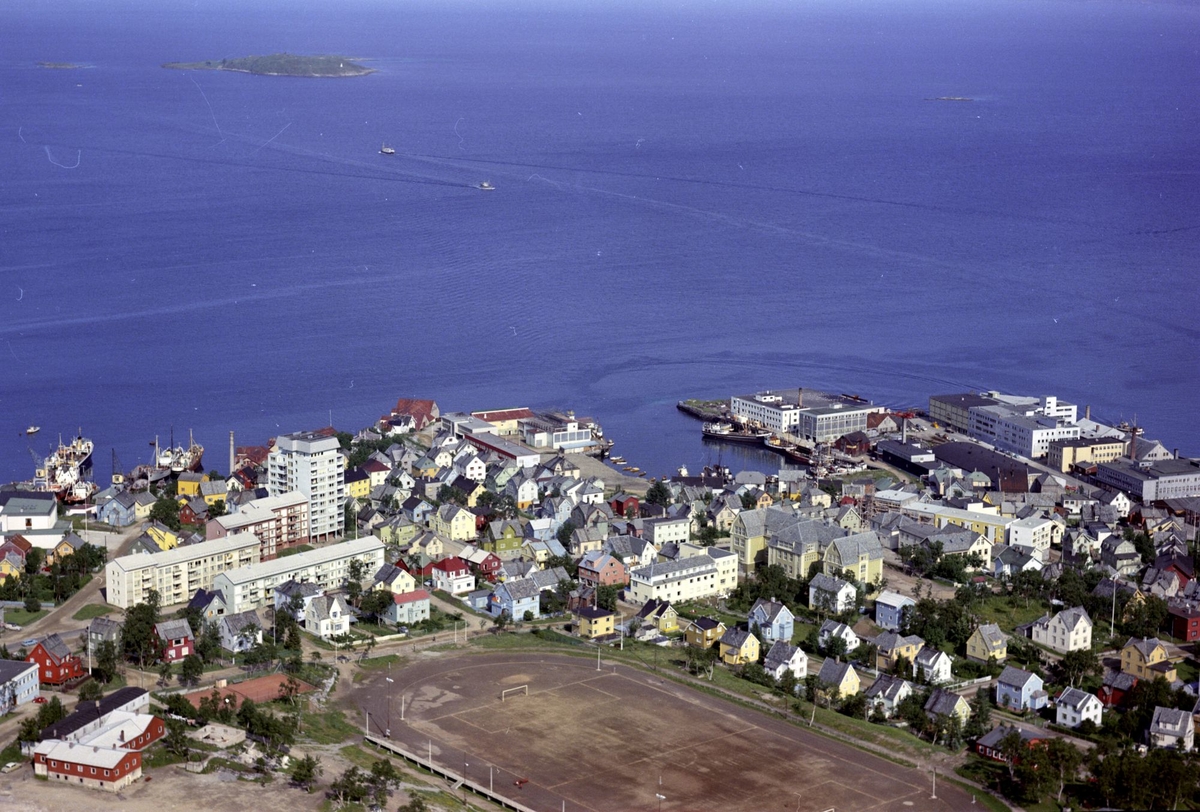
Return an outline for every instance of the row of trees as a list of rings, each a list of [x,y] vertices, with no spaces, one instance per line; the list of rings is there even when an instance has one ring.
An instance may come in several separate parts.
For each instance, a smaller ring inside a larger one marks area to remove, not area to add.
[[[41,601],[48,600],[60,603],[73,595],[89,581],[90,575],[106,563],[107,555],[105,549],[86,542],[69,555],[60,557],[47,567],[45,551],[34,546],[26,555],[23,572],[9,577],[0,582],[0,600],[15,601],[24,601],[26,611],[35,612],[41,608]]]

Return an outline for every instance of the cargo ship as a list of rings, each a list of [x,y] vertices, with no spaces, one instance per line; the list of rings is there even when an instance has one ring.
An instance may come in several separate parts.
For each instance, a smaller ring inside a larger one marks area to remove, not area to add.
[[[737,427],[726,421],[703,423],[702,433],[705,438],[727,442],[761,445],[771,436],[769,431]]]
[[[69,445],[63,443],[60,436],[58,447],[36,468],[33,484],[35,490],[53,492],[61,501],[73,503],[84,502],[97,491],[97,486],[90,480],[94,443],[80,433]]]

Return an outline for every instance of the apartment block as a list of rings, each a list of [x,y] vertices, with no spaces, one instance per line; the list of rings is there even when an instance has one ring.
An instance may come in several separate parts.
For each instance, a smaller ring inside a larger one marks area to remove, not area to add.
[[[261,541],[253,533],[237,533],[223,538],[180,546],[160,553],[137,553],[112,560],[106,566],[106,598],[108,603],[124,609],[146,601],[152,588],[158,592],[163,606],[186,603],[198,589],[211,589],[217,576],[225,571],[260,563]]]
[[[268,489],[272,497],[299,491],[307,497],[309,530],[312,541],[325,541],[340,537],[344,530],[344,503],[346,498],[343,467],[337,438],[322,432],[300,432],[278,437],[268,457]]]
[[[307,543],[310,539],[308,510],[309,506],[308,498],[298,490],[276,496],[271,496],[245,504],[235,513],[228,514],[209,521],[206,526],[206,535],[209,540],[226,537],[239,532],[248,532],[258,536],[261,545],[260,556],[261,561],[273,560],[282,550]]]

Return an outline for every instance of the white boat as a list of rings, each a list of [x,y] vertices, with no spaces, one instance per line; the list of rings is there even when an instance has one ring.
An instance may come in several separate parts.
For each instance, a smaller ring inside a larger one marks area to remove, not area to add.
[[[30,425],[26,430],[25,434],[30,435],[35,434],[40,431],[40,427],[35,425]]]
[[[394,155],[395,153],[394,148],[387,146],[385,142],[381,147],[380,154],[387,155]]]
[[[496,187],[491,183],[487,181],[483,181],[477,185],[478,189],[486,191],[490,191],[495,190]]]

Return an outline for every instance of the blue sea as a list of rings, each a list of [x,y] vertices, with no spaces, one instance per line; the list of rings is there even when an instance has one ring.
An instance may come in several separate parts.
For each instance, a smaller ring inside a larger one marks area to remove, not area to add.
[[[1195,419],[1200,393],[1200,8],[1193,3],[1090,0],[623,2],[168,0],[33,0],[0,5],[0,481],[32,475],[31,456],[80,429],[97,442],[97,479],[106,484],[113,451],[124,469],[147,460],[150,440],[194,431],[210,466],[225,470],[229,430],[241,445],[329,423],[352,430],[372,422],[400,396],[432,397],[445,409],[566,407],[598,418],[624,457],[655,475],[711,462],[759,467],[775,461],[702,444],[697,424],[674,410],[676,400],[796,385],[858,394],[892,406],[922,405],[930,394],[984,388],[1071,399],[1106,420],[1134,419],[1169,446],[1200,455]],[[352,79],[301,79],[162,69],[161,63],[281,52],[358,57],[378,72]],[[78,70],[40,69],[38,61],[79,63]]]

